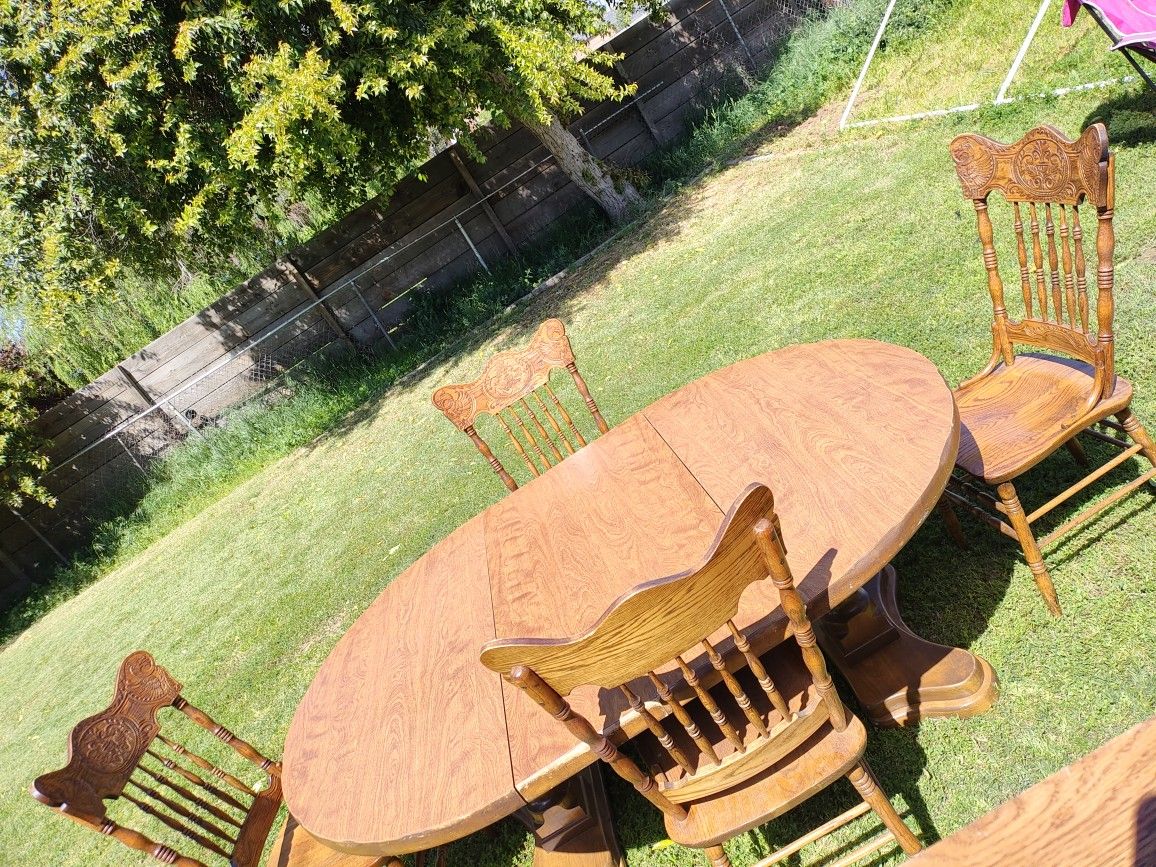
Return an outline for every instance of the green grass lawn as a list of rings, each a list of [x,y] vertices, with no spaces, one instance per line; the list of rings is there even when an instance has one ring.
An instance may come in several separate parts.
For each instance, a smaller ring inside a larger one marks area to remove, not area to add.
[[[260,747],[278,754],[296,705],[333,644],[394,576],[445,535],[505,492],[467,440],[428,403],[436,385],[473,375],[492,351],[522,342],[544,317],[566,320],[587,379],[611,423],[720,365],[784,345],[830,337],[872,337],[911,346],[936,362],[952,384],[978,369],[988,357],[990,314],[971,205],[961,198],[945,146],[955,133],[973,129],[1007,140],[1044,121],[1074,134],[1094,116],[1108,120],[1117,156],[1117,370],[1136,384],[1135,411],[1156,428],[1156,210],[1152,205],[1156,172],[1156,101],[1132,86],[1014,105],[921,124],[835,134],[836,104],[790,133],[751,143],[753,158],[715,173],[672,198],[559,286],[462,345],[450,357],[357,411],[332,432],[262,471],[36,623],[0,653],[0,864],[92,865],[138,863],[128,850],[66,824],[26,795],[32,777],[62,764],[68,729],[106,704],[117,663],[132,649],[147,648],[186,685],[186,695]],[[993,711],[971,720],[930,720],[913,729],[869,732],[868,758],[894,801],[928,842],[945,835],[1154,712],[1156,694],[1154,594],[1156,510],[1142,493],[1049,554],[1065,617],[1050,619],[1014,547],[965,518],[972,550],[955,551],[934,516],[897,559],[903,609],[912,628],[933,640],[970,647],[990,661],[1001,678],[1002,694]],[[630,865],[702,865],[702,855],[676,847],[653,848],[664,837],[657,813],[625,786],[611,782],[612,804]],[[851,788],[841,783],[784,819],[735,841],[729,848],[738,866],[852,804]],[[511,824],[494,836],[462,842],[449,853],[453,864],[529,865],[529,837]],[[1042,465],[1020,488],[1025,500],[1036,505],[1077,473],[1064,453]],[[904,65],[888,60],[871,86],[874,94],[909,87]],[[1038,60],[1020,85],[1033,93],[1032,73],[1048,84],[1071,56]],[[1015,46],[1026,26],[992,19],[993,40]],[[1089,78],[1101,77],[1102,53],[1088,50]],[[837,841],[843,845],[871,827],[862,819]],[[952,17],[932,39],[965,25]]]

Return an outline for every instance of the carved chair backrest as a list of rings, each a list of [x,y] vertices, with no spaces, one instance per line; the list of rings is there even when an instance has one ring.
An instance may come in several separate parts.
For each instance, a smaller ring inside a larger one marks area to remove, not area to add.
[[[965,197],[973,200],[994,314],[994,360],[1000,358],[1012,365],[1017,343],[1069,354],[1094,366],[1097,374],[1090,403],[1112,393],[1114,383],[1113,315],[1114,237],[1112,224],[1114,201],[1114,166],[1104,125],[1096,122],[1073,142],[1049,125],[1036,128],[1008,146],[976,134],[959,135],[951,142],[950,150]],[[1024,315],[1019,322],[1008,317],[987,202],[991,191],[999,191],[1011,206]],[[1090,317],[1086,272],[1087,265],[1081,207],[1087,204],[1094,208],[1096,217],[1095,239],[1096,273],[1095,328]]]
[[[790,570],[771,491],[758,483],[748,486],[731,507],[701,565],[689,571],[640,584],[619,597],[589,630],[578,636],[564,639],[505,639],[488,642],[480,655],[483,663],[526,692],[664,812],[682,818],[685,810],[662,794],[657,780],[623,755],[586,718],[572,710],[565,697],[581,684],[619,690],[672,758],[688,776],[707,774],[720,765],[717,751],[688,712],[689,702],[698,701],[739,753],[748,748],[739,732],[748,727],[760,738],[786,736],[786,726],[772,732],[722,654],[708,639],[725,625],[743,662],[737,668],[749,667],[773,708],[786,720],[792,719],[786,701],[748,640],[733,622],[742,594],[751,583],[770,577],[776,587],[822,709],[838,729],[846,727],[848,715],[835,689]],[[641,679],[643,686],[652,686],[668,712],[703,753],[704,763],[696,767],[629,685]],[[688,654],[703,651],[745,719],[730,719],[687,661]],[[673,691],[659,670],[677,671],[688,688],[684,698],[680,684]]]
[[[68,760],[64,768],[37,777],[30,790],[38,801],[61,810],[64,815],[168,864],[193,867],[219,856],[237,867],[257,866],[281,799],[280,766],[181,697],[181,685],[144,650],[130,654],[119,667],[113,699],[106,709],[81,721],[70,733]],[[173,707],[268,775],[266,787],[259,791],[163,733],[157,718],[158,710]],[[106,800],[122,799],[196,845],[199,857],[189,857],[135,830],[119,825],[108,816]]]
[[[542,322],[528,347],[498,353],[490,359],[479,378],[469,383],[440,387],[432,396],[433,403],[452,422],[469,437],[510,491],[516,490],[517,483],[474,428],[479,414],[487,413],[494,417],[533,476],[537,476],[585,445],[586,440],[550,385],[550,372],[559,367],[569,372],[599,432],[605,434],[609,428],[578,369],[563,323],[555,318]]]

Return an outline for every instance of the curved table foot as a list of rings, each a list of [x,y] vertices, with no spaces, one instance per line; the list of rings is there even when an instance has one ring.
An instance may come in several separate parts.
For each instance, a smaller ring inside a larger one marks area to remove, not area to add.
[[[600,766],[598,761],[542,798],[529,804],[519,812],[519,816],[535,834],[534,867],[626,867],[614,832]]]
[[[920,718],[942,716],[969,717],[990,709],[998,695],[998,678],[988,662],[970,651],[936,644],[917,636],[903,623],[896,600],[896,571],[890,564],[860,590],[819,622],[821,645],[849,682],[872,723],[881,726],[899,726],[917,722]]]

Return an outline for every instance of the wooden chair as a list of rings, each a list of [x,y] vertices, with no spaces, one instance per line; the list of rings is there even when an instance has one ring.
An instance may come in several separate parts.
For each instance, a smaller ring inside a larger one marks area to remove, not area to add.
[[[551,387],[549,381],[551,370],[564,367],[570,374],[594,421],[599,433],[606,433],[609,428],[578,369],[563,323],[555,318],[542,322],[528,348],[500,352],[490,359],[479,378],[469,383],[440,387],[432,396],[433,404],[461,430],[465,432],[510,491],[516,490],[518,485],[474,427],[478,414],[487,413],[495,417],[532,475],[536,477],[569,455],[586,445],[586,440]],[[532,395],[537,408],[528,401]]]
[[[145,651],[135,651],[124,660],[119,669],[113,700],[107,709],[80,722],[70,733],[68,761],[64,768],[39,776],[30,787],[33,797],[71,819],[175,867],[197,867],[223,859],[232,867],[257,867],[282,802],[281,764],[268,758],[180,696],[182,686]],[[259,788],[247,783],[162,733],[156,712],[171,706],[230,747],[264,774],[264,785]],[[288,819],[269,859],[269,867],[402,867],[399,860],[349,855],[326,848]],[[122,799],[194,844],[199,850],[195,859],[111,819],[107,814],[107,799]]]
[[[1033,130],[1010,146],[973,134],[957,136],[949,146],[965,196],[973,200],[994,314],[992,355],[985,369],[955,389],[962,427],[956,474],[949,484],[943,509],[952,537],[965,544],[948,502],[959,504],[1021,545],[1029,567],[1052,615],[1062,613],[1041,550],[1156,476],[1153,468],[1037,540],[1031,526],[1065,501],[1141,452],[1156,467],[1156,447],[1130,409],[1133,385],[1115,373],[1113,322],[1113,162],[1104,125],[1095,123],[1073,142],[1048,125]],[[1089,463],[1076,437],[1080,432],[1119,448],[1121,453],[1027,515],[1012,481],[1063,446],[1085,467]],[[1010,205],[1023,306],[1022,319],[1008,316],[988,208],[989,194],[998,190]],[[1095,214],[1096,297],[1089,303],[1083,219],[1090,205]],[[1046,351],[1016,354],[1021,345]]]
[[[873,808],[888,830],[838,861],[847,865],[896,841],[910,854],[922,846],[899,817],[863,760],[867,734],[861,722],[846,709],[835,688],[790,570],[771,492],[764,485],[751,484],[731,507],[700,567],[641,584],[624,594],[582,635],[561,639],[517,639],[490,641],[483,649],[481,661],[523,690],[664,813],[667,833],[678,844],[704,849],[714,867],[730,867],[722,842],[782,814],[845,775],[865,801],[760,862],[759,867],[779,861]],[[733,620],[745,587],[770,576],[795,637],[759,658]],[[641,719],[646,731],[635,741],[650,771],[646,773],[565,700],[577,686],[599,686],[601,706],[614,701],[616,690]]]

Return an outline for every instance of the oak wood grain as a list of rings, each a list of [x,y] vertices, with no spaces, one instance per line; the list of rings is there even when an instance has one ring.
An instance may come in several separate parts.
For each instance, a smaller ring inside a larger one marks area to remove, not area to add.
[[[481,517],[467,522],[394,580],[337,644],[301,701],[286,740],[284,786],[291,812],[312,835],[333,848],[360,854],[404,854],[430,848],[487,826],[523,805],[512,785],[500,679],[477,662],[478,647],[494,636]]]
[[[789,347],[723,368],[659,400],[642,412],[716,503],[729,505],[748,482],[757,478],[773,490],[784,537],[789,540],[787,560],[814,617],[818,619],[876,573],[897,552],[933,508],[951,469],[958,442],[956,414],[950,391],[933,363],[912,350],[869,340],[841,340]],[[744,627],[742,609],[735,622]],[[758,605],[758,589],[749,594]]]
[[[951,393],[933,364],[913,351],[866,339],[789,347],[724,368],[660,400],[513,492],[443,541],[386,589],[324,663],[291,725],[284,758],[286,802],[303,827],[328,843],[353,852],[401,854],[462,836],[540,797],[597,759],[522,693],[483,668],[477,656],[483,643],[496,637],[573,635],[591,624],[616,597],[645,578],[679,572],[699,563],[730,503],[754,479],[772,485],[793,571],[812,617],[818,617],[871,578],[911,535],[934,505],[954,462],[959,433]],[[771,581],[750,586],[734,619],[759,654],[784,639],[787,624]],[[573,707],[616,739],[643,731],[647,724],[618,690],[604,697],[580,687],[568,697]],[[726,628],[710,642],[728,658],[741,658]],[[706,683],[719,680],[705,652],[690,661]],[[656,690],[638,694],[655,714],[666,715]],[[404,802],[391,799],[395,778],[409,781]],[[426,682],[458,685],[457,690],[425,693]]]
[[[1074,763],[1053,774],[954,834],[940,841],[909,862],[914,867],[962,867],[977,864],[1043,864],[1061,867],[1088,865],[1135,867],[1156,863],[1156,774],[1156,718],[1143,722]]]
[[[562,368],[569,372],[576,388],[600,434],[609,429],[580,372],[563,323],[557,319],[548,319],[540,325],[528,346],[500,352],[489,359],[480,376],[469,383],[442,386],[433,393],[432,402],[453,424],[465,433],[509,490],[517,490],[518,484],[475,428],[478,415],[487,414],[495,418],[532,477],[537,477],[585,445],[587,441],[549,383],[553,369]]]
[[[955,390],[964,432],[958,465],[945,505],[958,504],[1020,544],[1034,580],[1051,614],[1060,616],[1061,606],[1041,548],[1076,528],[1156,476],[1155,468],[1067,521],[1039,541],[1029,525],[1045,511],[1065,501],[1123,462],[1105,463],[1049,502],[1047,509],[1026,515],[1012,481],[1065,444],[1079,461],[1083,454],[1073,438],[1110,416],[1132,420],[1127,434],[1156,469],[1156,447],[1128,408],[1133,387],[1114,373],[1114,161],[1104,123],[1093,123],[1074,141],[1050,126],[1036,127],[1012,144],[1003,144],[973,133],[957,136],[949,146],[964,194],[974,205],[992,309],[992,351],[986,367]],[[1021,318],[1009,314],[996,246],[990,196],[995,191],[1010,203],[1023,305]],[[1096,279],[1095,323],[1091,318],[1081,207],[1094,212]],[[1074,358],[1016,354],[1021,345]],[[998,488],[999,502],[977,484],[981,481]],[[953,517],[948,517],[950,533],[963,540]]]
[[[1032,354],[1019,355],[1011,367],[999,365],[991,374],[957,390],[956,396],[961,418],[961,438],[957,464],[972,475],[994,485],[1016,478],[1057,450],[1073,436],[1073,419],[1080,418],[1093,383],[1094,371],[1089,365],[1063,358]],[[1132,386],[1125,378],[1117,376],[1114,392],[1099,403],[1088,423],[1110,416],[1127,407],[1132,397]]]
[[[614,599],[637,584],[640,577],[678,572],[695,565],[711,542],[723,514],[644,418],[636,415],[611,430],[594,444],[489,508],[484,515],[487,537],[496,541],[488,547],[496,637],[550,637],[578,633],[594,622]],[[503,684],[507,716],[518,721],[522,735],[510,739],[514,775],[525,798],[538,798],[595,758],[588,750],[578,750],[579,763],[555,767],[558,757],[575,752],[574,738],[542,713],[519,689]],[[624,712],[629,702],[619,694],[599,696],[597,688],[581,687],[570,698],[575,709],[598,726]]]
[[[258,867],[270,830],[282,803],[281,766],[181,695],[181,685],[145,651],[134,651],[119,666],[112,702],[106,709],[79,722],[70,733],[68,761],[64,768],[38,776],[31,786],[31,795],[67,818],[167,864],[190,867],[226,859],[232,867]],[[162,733],[157,711],[167,707],[179,711],[265,774],[265,784],[257,790]],[[194,846],[195,858],[180,850],[108,818],[106,800],[123,799]],[[247,805],[169,756],[189,761],[201,771],[252,799]],[[289,867],[316,867],[306,851],[288,860]],[[146,755],[154,762],[142,762]]]

